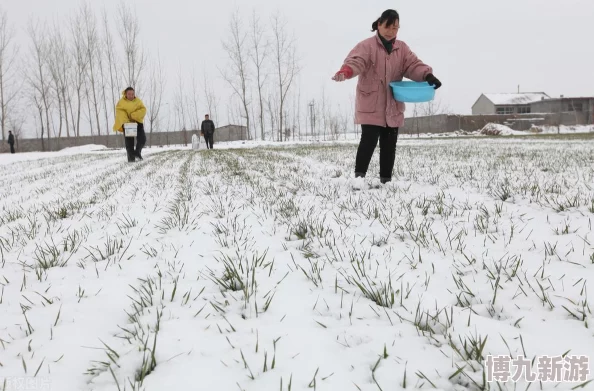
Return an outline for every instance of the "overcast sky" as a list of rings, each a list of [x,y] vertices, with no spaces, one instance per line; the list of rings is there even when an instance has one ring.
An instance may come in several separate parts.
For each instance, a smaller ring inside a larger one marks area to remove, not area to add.
[[[220,43],[226,33],[228,17],[236,6],[248,20],[253,8],[265,19],[278,8],[286,15],[297,37],[302,69],[300,80],[303,100],[319,96],[322,89],[338,104],[349,105],[349,97],[355,91],[355,80],[338,85],[330,80],[351,48],[358,42],[370,36],[371,23],[387,8],[396,8],[401,16],[400,39],[408,43],[421,59],[433,66],[435,75],[444,83],[436,96],[457,113],[470,113],[471,106],[482,92],[516,92],[519,84],[522,91],[543,91],[552,96],[594,96],[594,0],[412,0],[396,1],[374,0],[244,0],[240,1],[218,0],[129,0],[136,8],[140,18],[143,44],[154,53],[158,47],[166,62],[170,83],[174,83],[179,60],[189,73],[193,63],[201,73],[203,66],[213,78],[219,78],[216,66],[222,66],[227,62]],[[19,42],[28,43],[24,30],[29,16],[34,15],[43,18],[63,18],[78,6],[79,0],[1,0],[1,5],[7,10],[10,21],[19,27]],[[119,0],[93,0],[92,6],[99,10],[103,4],[114,11]],[[225,99],[230,93],[221,90],[221,98]],[[223,89],[224,82],[216,81]]]

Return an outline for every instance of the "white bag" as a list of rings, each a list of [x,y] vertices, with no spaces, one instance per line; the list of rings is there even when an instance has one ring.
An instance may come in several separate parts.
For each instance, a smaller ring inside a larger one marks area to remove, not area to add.
[[[199,150],[200,140],[199,138],[195,133],[192,137],[192,149],[195,150]]]
[[[137,135],[138,124],[136,123],[125,123],[124,126],[125,137],[136,137]]]

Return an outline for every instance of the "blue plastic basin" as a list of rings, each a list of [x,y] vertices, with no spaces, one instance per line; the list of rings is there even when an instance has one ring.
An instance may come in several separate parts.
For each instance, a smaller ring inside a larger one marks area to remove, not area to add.
[[[416,103],[433,101],[435,94],[435,89],[426,82],[402,81],[398,82],[391,82],[390,85],[395,100],[402,102]]]

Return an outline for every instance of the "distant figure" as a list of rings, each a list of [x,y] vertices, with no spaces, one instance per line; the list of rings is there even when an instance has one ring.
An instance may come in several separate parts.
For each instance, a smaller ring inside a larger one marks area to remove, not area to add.
[[[214,122],[210,119],[208,114],[206,115],[205,116],[205,120],[202,122],[201,127],[201,132],[204,137],[206,144],[207,148],[209,149],[213,149],[214,138],[215,126]]]
[[[200,138],[195,132],[192,137],[192,149],[195,150],[199,150],[200,140]]]
[[[144,118],[146,114],[146,108],[141,100],[135,96],[135,91],[131,86],[124,90],[121,98],[116,107],[115,123],[113,127],[114,131],[125,133],[124,128],[124,124],[129,123],[137,123],[136,150],[134,147],[134,137],[125,137],[125,144],[128,158],[128,162],[135,162],[135,159],[143,160],[141,152],[146,142],[146,137],[143,124]]]
[[[15,138],[11,131],[9,131],[8,142],[8,143],[10,146],[11,155],[15,153],[14,143],[15,145]]]

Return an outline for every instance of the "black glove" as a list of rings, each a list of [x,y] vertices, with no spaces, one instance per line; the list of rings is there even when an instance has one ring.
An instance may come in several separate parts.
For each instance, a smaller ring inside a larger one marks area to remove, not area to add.
[[[425,77],[425,81],[431,86],[434,86],[434,89],[437,89],[441,87],[442,85],[442,83],[431,73],[430,73]]]

